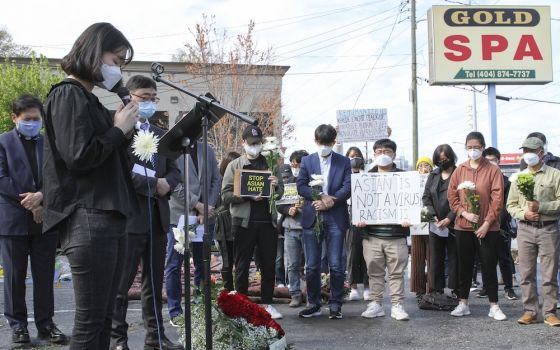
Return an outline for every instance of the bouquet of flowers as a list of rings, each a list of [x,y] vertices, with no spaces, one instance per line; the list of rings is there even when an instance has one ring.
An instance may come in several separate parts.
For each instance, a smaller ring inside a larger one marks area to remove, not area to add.
[[[284,156],[281,150],[276,137],[266,137],[261,154],[265,157],[267,164],[268,168],[274,176],[277,172],[278,164],[279,159],[283,158]],[[272,191],[269,201],[270,212],[272,213],[276,208],[275,203],[276,199],[276,195],[274,191]]]
[[[475,191],[475,184],[470,181],[464,181],[459,185],[457,189],[465,191],[466,200],[469,208],[469,212],[479,215],[480,213],[480,197]],[[472,229],[477,230],[479,226],[478,223],[471,223]]]
[[[178,253],[184,255],[185,247],[185,233],[182,227],[174,227],[172,230],[176,244],[175,242],[174,248]],[[196,216],[194,223],[188,225],[189,242],[191,242],[196,236],[197,223],[196,222]],[[191,217],[189,217],[189,221],[192,222]]]
[[[517,176],[516,181],[517,187],[520,193],[525,197],[527,201],[534,201],[535,199],[534,192],[535,182],[534,178],[534,174],[529,172],[523,172]]]
[[[311,175],[312,181],[308,182],[312,192],[311,196],[313,201],[320,200],[322,199],[322,188],[324,183],[324,179],[323,175],[313,174]],[[316,214],[316,218],[314,228],[314,233],[316,234],[318,242],[320,239],[320,235],[322,228],[321,212],[317,211]]]
[[[434,218],[433,216],[429,214],[428,208],[424,206],[421,210],[420,217],[421,215],[421,222],[435,222]]]

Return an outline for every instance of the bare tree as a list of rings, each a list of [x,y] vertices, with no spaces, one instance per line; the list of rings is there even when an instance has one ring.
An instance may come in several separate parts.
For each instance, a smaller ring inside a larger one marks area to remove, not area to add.
[[[198,88],[202,85],[224,104],[234,109],[256,117],[264,134],[270,136],[275,136],[280,139],[289,137],[293,130],[293,126],[288,118],[284,118],[281,113],[280,89],[270,88],[270,80],[273,73],[281,67],[271,65],[272,49],[259,50],[253,36],[255,24],[251,20],[244,34],[231,35],[225,30],[218,30],[215,25],[214,16],[203,15],[203,21],[195,26],[190,32],[193,40],[185,44],[185,48],[178,51],[173,60],[188,62],[186,66],[187,73],[193,76],[193,80],[186,82],[187,87],[194,87]],[[245,127],[242,122],[231,116],[226,116],[210,130],[209,140],[219,156],[231,150],[240,151],[241,135]]]
[[[29,46],[19,45],[14,42],[12,37],[5,27],[0,27],[0,57],[30,57],[32,53],[32,50]]]

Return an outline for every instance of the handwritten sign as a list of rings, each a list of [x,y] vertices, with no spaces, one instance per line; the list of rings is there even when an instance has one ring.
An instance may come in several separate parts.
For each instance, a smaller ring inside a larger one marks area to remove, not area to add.
[[[387,137],[387,109],[355,109],[351,110],[337,110],[337,121],[338,129],[337,142],[352,142],[373,141]]]
[[[271,172],[267,171],[245,170],[237,169],[235,173],[234,188],[234,195],[241,197],[255,197],[259,196],[264,197],[270,197],[271,191],[271,183],[269,179]]]
[[[368,173],[353,174],[351,178],[352,190],[352,220],[354,225],[360,222],[364,222],[369,225],[400,224],[407,221],[411,224],[421,224],[420,215],[422,207],[422,196],[424,189],[426,175],[421,175],[415,172]]]
[[[278,205],[291,204],[296,204],[301,201],[302,197],[299,196],[297,189],[297,184],[295,183],[290,183],[288,184],[284,184],[284,193],[282,198],[276,201],[277,206]]]

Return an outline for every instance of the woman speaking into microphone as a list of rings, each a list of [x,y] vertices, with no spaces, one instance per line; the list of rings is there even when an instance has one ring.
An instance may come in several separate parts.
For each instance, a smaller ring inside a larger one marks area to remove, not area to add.
[[[61,65],[68,77],[52,87],[46,100],[44,163],[44,232],[55,230],[59,232],[61,246],[70,263],[75,297],[75,319],[70,349],[109,349],[112,310],[126,250],[127,238],[125,231],[126,220],[138,210],[126,151],[138,117],[138,105],[134,102],[118,107],[113,119],[109,112],[92,92],[94,85],[110,91],[116,88],[122,78],[121,67],[129,63],[133,56],[133,49],[122,33],[109,23],[96,23],[87,28],[76,40],[71,50],[62,60]]]

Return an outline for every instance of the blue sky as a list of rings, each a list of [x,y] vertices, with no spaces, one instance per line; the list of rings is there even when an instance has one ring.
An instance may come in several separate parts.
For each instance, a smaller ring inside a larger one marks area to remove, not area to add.
[[[62,57],[87,25],[99,21],[109,21],[119,28],[132,42],[138,60],[166,60],[191,37],[188,30],[201,21],[203,13],[216,15],[217,27],[225,27],[232,34],[242,31],[251,18],[256,22],[255,35],[258,47],[272,46],[277,56],[275,64],[292,66],[283,82],[283,114],[292,118],[296,126],[295,140],[287,143],[289,150],[304,148],[314,152],[313,130],[320,123],[335,123],[336,110],[358,108],[388,108],[389,125],[393,128],[393,138],[398,144],[398,153],[412,159],[411,105],[408,98],[410,81],[410,24],[408,6],[399,11],[399,0],[343,1],[339,0],[281,1],[228,0],[200,1],[152,1],[138,0],[132,3],[109,1],[83,2],[66,0],[49,2],[33,0],[10,3],[10,10],[0,12],[0,25],[4,25],[18,43],[30,45],[50,57]],[[420,138],[420,155],[430,155],[437,144],[450,142],[462,159],[464,137],[472,128],[473,93],[456,88],[430,86],[423,82],[418,89]],[[551,151],[560,155],[559,125],[560,105],[511,100],[498,102],[498,146],[503,153],[515,152],[529,131],[543,131],[548,137]],[[426,11],[433,5],[451,4],[445,1],[421,0],[417,6],[417,45],[418,77],[429,78]],[[560,101],[560,90],[556,79],[552,84],[531,86],[497,86],[498,95]],[[489,139],[486,95],[477,94],[478,129]],[[560,31],[560,21],[552,21],[554,76],[558,76],[560,52],[557,44]],[[471,1],[478,5],[531,5],[533,1],[480,1]],[[541,0],[537,5],[551,5],[552,18],[560,19],[560,5],[557,1]]]

